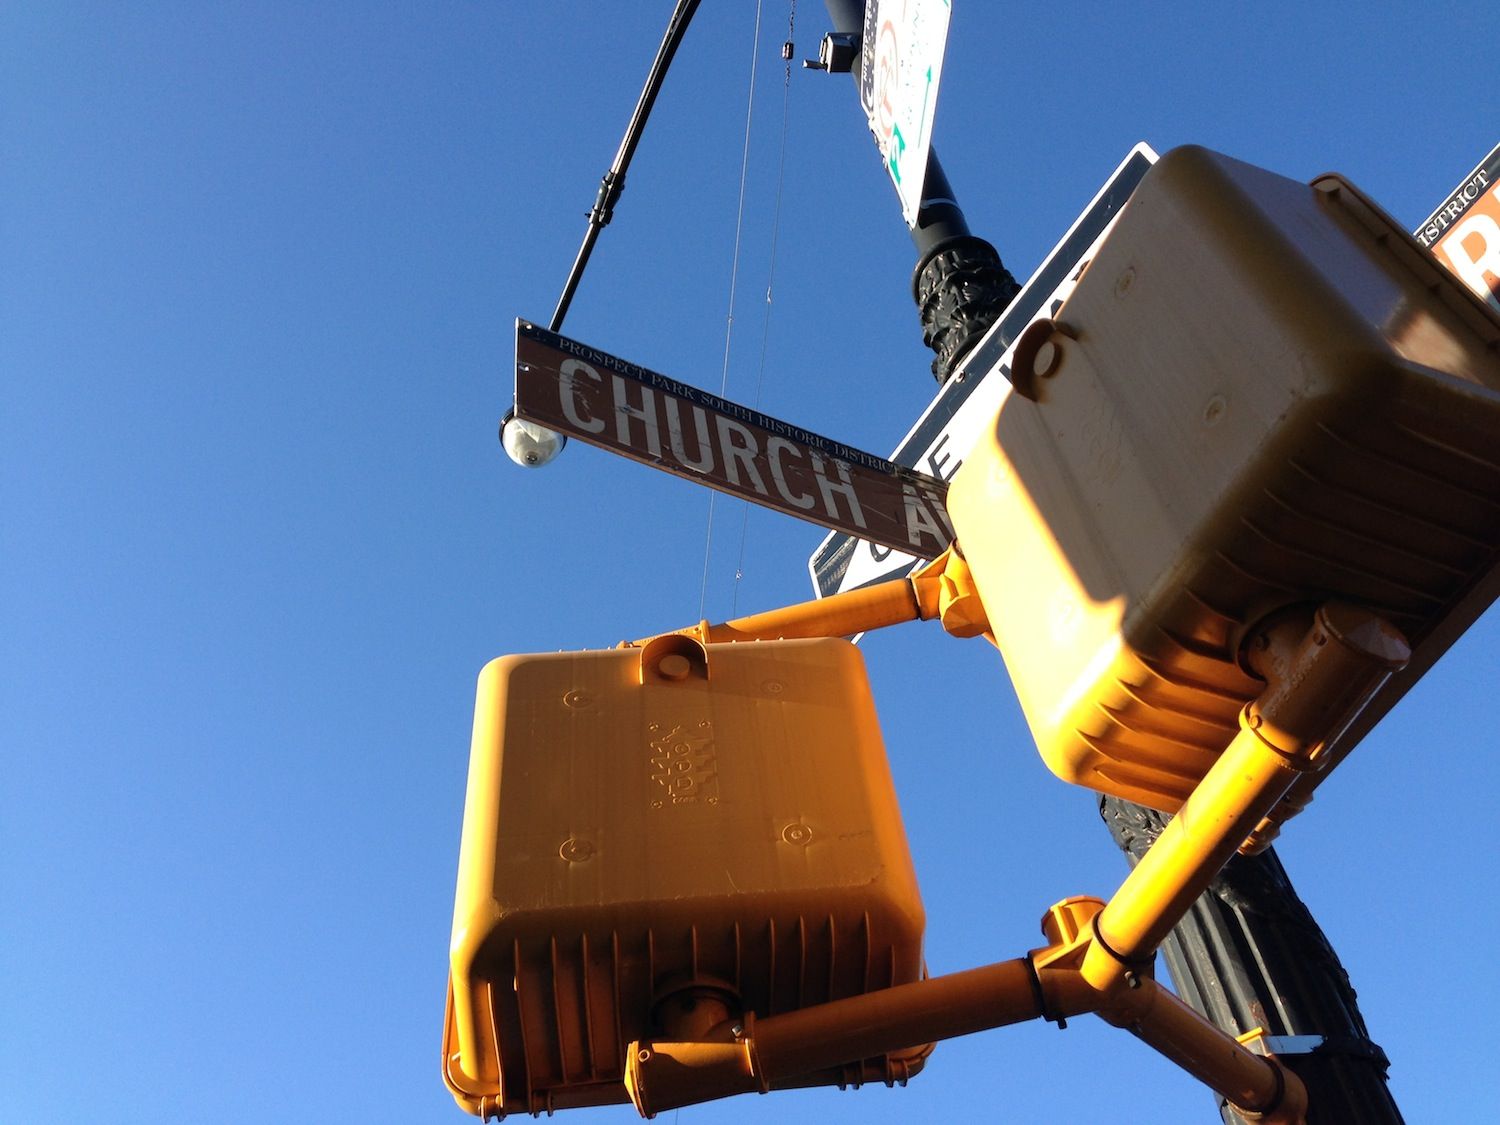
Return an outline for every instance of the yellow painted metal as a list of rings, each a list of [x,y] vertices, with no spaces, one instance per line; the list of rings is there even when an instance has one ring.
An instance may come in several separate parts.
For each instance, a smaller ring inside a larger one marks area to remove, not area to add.
[[[1229,1100],[1242,1114],[1264,1125],[1301,1125],[1308,1107],[1307,1092],[1299,1078],[1272,1057],[1255,1053],[1211,1023],[1149,977],[1139,977],[1124,989],[1116,990],[1099,1014],[1108,1022],[1125,1029]]]
[[[1112,1024],[1128,1030],[1259,1121],[1297,1125],[1306,1109],[1306,1094],[1300,1080],[1275,1061],[1254,1052],[1197,1014],[1152,980],[1150,962],[1136,965],[1137,971],[1092,984],[1083,969],[1097,943],[1096,920],[1106,904],[1097,898],[1077,896],[1054,905],[1043,918],[1042,929],[1051,945],[1030,955],[1045,1002],[1041,1017],[1059,1021],[1076,1013],[1093,1011]]]
[[[1121,886],[1097,922],[1103,942],[1093,943],[1084,971],[1091,983],[1102,989],[1154,956],[1156,949],[1272,805],[1288,789],[1300,772],[1296,760],[1272,749],[1247,727],[1221,754],[1203,780]]]
[[[729,1034],[724,1041],[671,1041],[630,1044],[628,1065],[624,1080],[630,1099],[644,1119],[669,1110],[742,1093],[768,1092],[769,1086],[762,1088],[752,1058],[752,1045],[749,1040]]]
[[[879,584],[707,627],[707,641],[718,642],[805,637],[849,636],[868,630],[920,619],[921,609],[911,583],[903,579]]]
[[[946,631],[957,637],[972,637],[988,633],[988,623],[965,560],[955,547],[951,548],[909,576],[716,624],[706,621],[675,632],[705,643],[717,643],[819,637],[846,637],[888,626],[919,620],[939,619]],[[657,638],[647,638],[626,643],[623,647],[640,647]]]
[[[666,634],[610,652],[502,658],[482,675],[454,932],[444,1072],[459,1102],[474,1113],[536,1111],[630,1099],[644,1115],[737,1093],[807,1084],[904,1081],[921,1069],[932,1041],[1038,1017],[1060,1020],[1092,1011],[1131,1031],[1244,1109],[1270,1122],[1299,1122],[1305,1098],[1295,1077],[1195,1016],[1149,978],[1153,949],[1224,860],[1295,778],[1317,767],[1328,745],[1406,655],[1401,637],[1368,612],[1335,604],[1307,620],[1284,614],[1247,638],[1247,667],[1267,683],[1244,715],[1244,729],[1110,903],[1076,897],[1049,909],[1043,928],[1050,945],[1021,959],[920,980],[921,912],[858,655],[841,640],[703,642],[688,633]],[[870,621],[899,612],[933,618],[973,593],[959,556],[821,619],[824,624]],[[768,629],[813,628],[813,610],[731,622],[740,639]],[[773,793],[766,776],[833,746],[821,768]],[[781,933],[796,972],[776,968]],[[821,869],[812,862],[819,843],[834,846]],[[809,990],[809,969],[826,964],[826,977]],[[876,838],[873,850],[843,843],[860,835]]]
[[[908,862],[887,777],[870,804],[841,804],[853,778],[868,778],[879,742],[866,688],[851,646],[831,640],[752,641],[764,631],[848,626],[864,629],[883,616],[939,617],[973,593],[957,553],[913,578],[824,612],[815,604],[697,631],[737,641],[705,644],[690,633],[665,634],[612,652],[502,659],[488,667],[481,684],[455,933],[445,1072],[459,1102],[475,1112],[547,1109],[629,1099],[646,1115],[716,1097],[794,1085],[902,1081],[920,1070],[932,1041],[1040,1016],[1056,1021],[1092,1011],[1130,1030],[1240,1107],[1268,1122],[1300,1122],[1306,1097],[1296,1077],[1203,1021],[1150,979],[1154,949],[1227,858],[1290,784],[1323,766],[1338,735],[1409,653],[1400,635],[1370,612],[1341,604],[1271,616],[1244,638],[1245,668],[1265,685],[1243,712],[1241,730],[1109,904],[1081,897],[1054,905],[1043,922],[1049,946],[1016,960],[919,981],[920,909],[909,874],[869,899],[862,890],[788,877],[780,844],[806,848],[823,836],[803,812],[770,841],[712,816],[676,835],[620,795],[639,790],[643,741],[653,770],[646,804],[703,813],[724,800],[718,757],[729,744],[742,765],[783,735],[772,755],[852,737],[854,749],[816,783],[796,786],[799,801],[833,795],[821,822],[873,823],[891,846],[868,859],[863,874]],[[777,994],[776,936],[794,918],[799,945],[796,995]],[[904,975],[871,978],[870,934],[877,929],[906,955]],[[546,847],[562,838],[550,876],[531,859],[506,876],[497,857]],[[627,861],[608,878],[577,878],[605,841]],[[713,768],[706,771],[688,732],[713,724]],[[794,683],[810,711],[761,712]],[[827,953],[827,987],[809,997],[805,971]],[[764,948],[744,939],[763,919],[773,962],[746,968]],[[826,944],[809,953],[807,920],[826,909]],[[836,987],[833,966],[841,957],[859,960],[863,974]],[[857,940],[838,942],[838,917],[858,910]],[[764,757],[747,766],[746,781],[767,769]],[[658,869],[671,874],[642,886],[640,875]],[[747,805],[765,822],[765,802]]]
[[[1093,1012],[1129,1030],[1260,1121],[1276,1125],[1299,1125],[1307,1101],[1301,1082],[1275,1060],[1256,1053],[1203,1019],[1145,975],[1115,982],[1103,990],[1091,986],[1079,968],[1093,939],[1091,921],[1103,904],[1097,899],[1075,898],[1052,907],[1043,927],[1052,945],[1021,958],[765,1018],[748,1015],[733,1023],[718,1024],[702,1040],[633,1042],[627,1083],[635,1106],[644,1117],[717,1097],[772,1088],[807,1073],[825,1071],[848,1059],[875,1056],[899,1059],[898,1044],[939,1040],[1040,1017],[1059,1020]]]
[[[1238,713],[1262,688],[1239,660],[1244,635],[1276,610],[1338,598],[1375,610],[1410,638],[1414,658],[1329,751],[1340,756],[1500,592],[1500,320],[1349,184],[1331,178],[1307,186],[1198,148],[1165,155],[1137,189],[1115,228],[1031,353],[1035,369],[1006,397],[949,488],[949,513],[1033,735],[1049,767],[1067,780],[1175,812],[1235,734]]]
[[[1251,639],[1257,667],[1270,678],[1266,688],[1242,711],[1240,731],[1094,921],[1097,936],[1081,969],[1092,985],[1105,990],[1131,970],[1134,960],[1149,958],[1255,826],[1299,778],[1324,766],[1326,749],[1410,654],[1402,636],[1376,616],[1351,606],[1336,604],[1320,608],[1308,628],[1277,626]]]
[[[445,1073],[458,1102],[471,1111],[531,1112],[625,1100],[626,1044],[655,1035],[678,1001],[719,997],[726,1010],[777,1013],[920,979],[923,912],[861,657],[847,641],[814,639],[707,645],[671,634],[637,648],[499,658],[484,669],[479,684],[451,947],[451,1007],[445,1039]],[[859,1066],[823,1076],[830,1083],[886,1077],[886,1068]]]
[[[1278,654],[1288,647],[1274,644],[1270,635],[1264,635],[1264,648],[1251,647],[1245,655],[1248,665],[1271,684],[1273,691],[1255,702],[1256,715],[1263,720],[1268,712],[1278,715],[1277,723],[1258,726],[1256,732],[1273,745],[1284,745],[1287,737],[1278,733],[1277,727],[1291,727],[1290,744],[1321,737],[1310,756],[1318,768],[1303,772],[1239,847],[1242,853],[1255,854],[1270,844],[1284,822],[1307,806],[1319,782],[1344,759],[1355,743],[1350,739],[1328,731],[1331,725],[1363,722],[1363,705],[1359,695],[1365,676],[1348,662],[1325,661],[1316,666],[1322,679],[1314,685],[1297,680],[1305,672],[1296,653],[1290,656],[1291,667],[1277,667]],[[1352,659],[1377,669],[1382,663],[1396,676],[1412,657],[1405,639],[1379,618],[1346,604],[1333,604],[1320,609],[1317,630],[1302,643],[1316,643],[1320,635],[1334,644],[1333,654],[1361,653]]]
[[[754,1039],[757,1062],[769,1076],[828,1067],[852,1058],[861,1058],[902,1048],[925,1054],[927,1043],[1034,1018],[1036,1007],[1029,969],[1022,958],[873,992],[841,1002],[755,1020],[746,1026],[746,1035]]]
[[[721,1020],[699,1039],[632,1042],[628,1085],[637,1108],[646,1115],[697,1101],[770,1086],[874,1054],[895,1060],[902,1045],[936,1040],[1037,1017],[1059,1020],[1090,1011],[1131,1032],[1260,1120],[1292,1125],[1303,1120],[1307,1099],[1300,1081],[1276,1061],[1257,1055],[1158,987],[1151,976],[1156,947],[1262,817],[1298,778],[1323,766],[1330,745],[1410,654],[1402,636],[1375,614],[1336,602],[1309,616],[1290,613],[1272,617],[1246,641],[1248,668],[1266,681],[1262,692],[1242,712],[1242,732],[1217,759],[1183,807],[1107,905],[1094,898],[1067,899],[1051,908],[1042,923],[1049,946],[1020,959],[895,987],[763,1019],[748,1012],[737,1021]]]
[[[886,1082],[902,1082],[922,1068],[932,1041],[1028,1020],[1038,1015],[1036,982],[1027,960],[1018,959],[761,1018],[747,1012],[727,1037],[695,1043],[664,1041],[632,1043],[630,1084],[636,1108],[645,1116],[716,1097],[789,1084],[804,1074],[836,1073],[852,1059],[887,1058]],[[694,1066],[705,1068],[713,1077],[692,1073]],[[709,1084],[716,1080],[723,1084],[715,1093]]]

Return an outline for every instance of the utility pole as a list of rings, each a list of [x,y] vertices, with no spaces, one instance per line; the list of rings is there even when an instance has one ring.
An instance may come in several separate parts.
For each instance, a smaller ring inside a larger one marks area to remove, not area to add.
[[[1308,1125],[1402,1125],[1402,1118],[1385,1082],[1388,1060],[1368,1034],[1347,975],[1328,940],[1298,896],[1273,849],[1256,856],[1235,856],[1164,944],[1161,950],[1180,997],[1223,1030],[1237,1037],[1259,1029],[1272,1051],[1306,1083],[1309,1099]],[[911,235],[919,257],[912,282],[925,342],[935,351],[932,372],[941,384],[1005,308],[1019,288],[991,243],[971,233],[935,151],[929,157],[922,202]],[[823,40],[818,65],[823,70],[852,73],[858,88],[861,40],[866,24],[863,0],[824,0],[835,30]],[[1171,817],[1114,797],[1100,798],[1101,816],[1133,867]],[[1231,1125],[1243,1120],[1221,1101],[1221,1117]]]
[[[1308,1087],[1310,1125],[1352,1122],[1397,1125],[1403,1120],[1386,1083],[1387,1056],[1368,1036],[1350,980],[1330,943],[1295,890],[1275,851],[1270,849],[1256,856],[1235,855],[1162,946],[1162,953],[1179,996],[1222,1029],[1237,1035],[1262,1027],[1276,1056]],[[1168,815],[1110,796],[1100,797],[1100,812],[1114,839],[1133,867],[1170,819]],[[1221,1116],[1231,1125],[1243,1120],[1220,1101]]]
[[[971,233],[934,148],[929,153],[921,203],[911,236],[919,256],[912,283],[913,295],[920,313],[924,342],[935,352],[932,371],[940,385],[953,373],[958,363],[1008,305],[1020,288],[991,243]],[[858,88],[860,44],[865,24],[865,4],[860,0],[825,0],[835,31],[823,41],[818,67],[833,73],[851,73]]]

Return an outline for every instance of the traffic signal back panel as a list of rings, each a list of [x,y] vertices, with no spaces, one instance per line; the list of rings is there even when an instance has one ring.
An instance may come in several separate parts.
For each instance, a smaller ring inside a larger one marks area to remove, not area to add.
[[[1249,626],[1282,607],[1342,598],[1378,611],[1413,641],[1414,658],[1334,748],[1350,746],[1496,597],[1500,546],[1500,321],[1379,210],[1335,176],[1308,186],[1200,149],[1178,149],[1149,172],[1054,322],[1017,349],[1016,387],[951,484],[949,512],[1036,741],[1050,767],[1065,779],[1170,811],[1176,809],[1237,730],[1237,713],[1261,688],[1236,659]]]
[[[459,1103],[480,1115],[624,1101],[625,1045],[660,1034],[660,1005],[706,988],[738,1010],[765,1016],[920,979],[924,917],[860,655],[845,641],[824,639],[706,645],[671,635],[634,649],[499,658],[483,669],[478,692],[454,921],[444,1074]],[[920,1055],[867,1062],[826,1081],[905,1077],[921,1065]]]

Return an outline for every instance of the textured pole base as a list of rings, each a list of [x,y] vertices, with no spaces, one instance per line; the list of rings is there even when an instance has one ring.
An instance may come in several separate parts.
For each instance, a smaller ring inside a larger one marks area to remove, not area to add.
[[[1277,1058],[1302,1079],[1309,1093],[1308,1125],[1402,1125],[1403,1119],[1387,1087],[1388,1059],[1370,1039],[1348,976],[1323,932],[1297,894],[1273,849],[1256,856],[1234,856],[1160,948],[1179,996],[1221,1029],[1237,1037],[1261,1027],[1277,1049]],[[1110,796],[1100,799],[1101,815],[1133,866],[1171,817]],[[1240,1125],[1242,1119],[1220,1101],[1225,1125]]]
[[[924,342],[936,353],[931,369],[939,384],[947,381],[962,358],[996,320],[1019,290],[1019,285],[1003,265],[996,249],[985,240],[969,234],[945,240],[924,253],[913,278],[913,292],[920,311]]]

